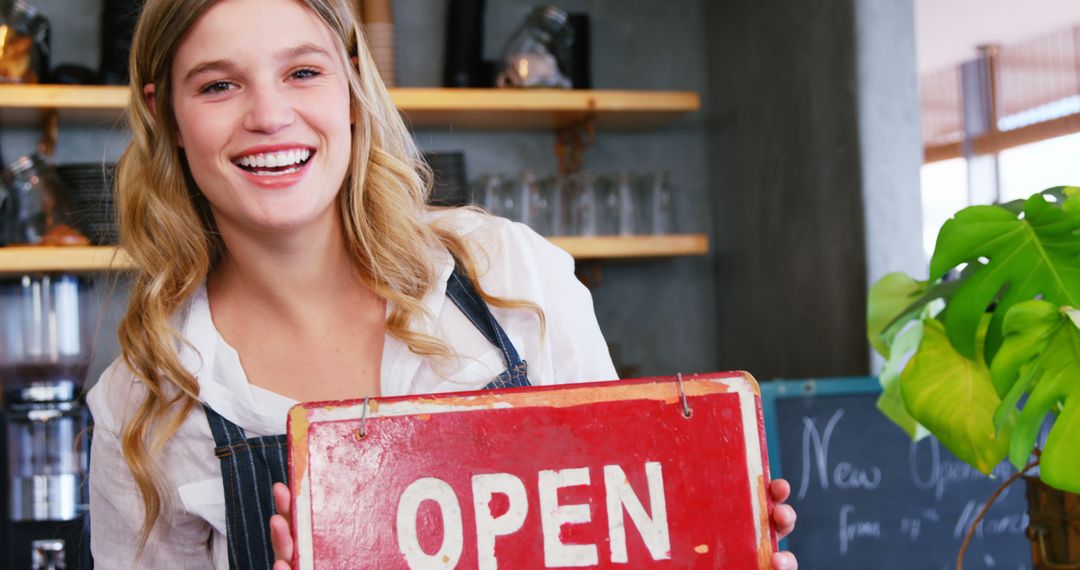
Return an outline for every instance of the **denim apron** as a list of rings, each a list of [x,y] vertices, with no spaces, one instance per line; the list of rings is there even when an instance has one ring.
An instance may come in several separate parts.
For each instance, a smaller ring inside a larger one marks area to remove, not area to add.
[[[243,430],[208,407],[204,406],[215,442],[214,454],[220,459],[226,500],[226,530],[230,570],[270,570],[274,560],[268,525],[270,516],[276,512],[272,489],[273,484],[279,482],[288,484],[288,455],[286,435],[247,438]],[[527,366],[466,275],[457,266],[447,282],[447,296],[492,344],[502,352],[508,368],[487,385],[485,389],[529,386]]]

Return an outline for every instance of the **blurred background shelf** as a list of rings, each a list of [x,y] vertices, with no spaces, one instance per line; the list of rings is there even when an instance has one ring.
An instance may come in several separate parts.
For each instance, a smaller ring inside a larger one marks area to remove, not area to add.
[[[699,256],[708,254],[708,237],[704,234],[680,234],[676,235],[644,236],[556,237],[550,238],[554,244],[567,251],[577,260],[626,259],[688,256]],[[121,271],[131,268],[131,261],[123,252],[114,247],[27,247],[0,247],[0,275],[15,275],[25,273],[57,271],[72,272]]]
[[[129,269],[131,265],[130,258],[116,247],[82,246],[9,246],[0,248],[0,275],[9,275],[26,273],[58,271],[71,272],[91,272]]]
[[[708,254],[708,237],[704,234],[673,234],[669,235],[569,237],[555,237],[549,238],[554,244],[570,253],[577,260],[622,259],[693,256],[702,256]]]
[[[694,92],[669,91],[468,89],[422,88],[396,88],[389,91],[411,127],[450,127],[466,129],[553,129],[577,124],[591,117],[600,129],[636,129],[660,126],[700,108],[700,97]],[[128,98],[128,87],[49,85],[2,85],[0,89],[0,114],[7,123],[26,124],[39,120],[42,111],[57,109],[62,121],[88,123],[118,123]]]

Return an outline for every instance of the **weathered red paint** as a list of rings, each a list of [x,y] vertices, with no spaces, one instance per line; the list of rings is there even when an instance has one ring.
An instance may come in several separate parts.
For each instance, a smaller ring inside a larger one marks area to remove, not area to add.
[[[567,484],[547,496],[546,511],[587,517],[588,521],[564,524],[546,537],[549,547],[587,545],[576,552],[595,553],[595,564],[586,556],[573,564],[596,568],[768,568],[776,537],[769,523],[768,470],[757,384],[745,372],[684,377],[683,388],[693,415],[685,418],[675,378],[653,378],[618,382],[370,400],[364,424],[365,437],[357,439],[363,413],[363,401],[300,405],[291,412],[289,428],[298,568],[407,568],[399,529],[415,522],[417,547],[430,556],[456,532],[453,511],[440,510],[433,499],[420,502],[414,517],[399,515],[399,502],[409,489],[430,489],[432,479],[446,505],[456,501],[460,511],[460,552],[444,559],[445,567],[477,568],[482,560],[506,568],[545,568],[545,541],[540,489],[551,491],[554,476],[578,483],[587,473],[589,484]],[[614,564],[611,540],[620,533],[609,526],[609,504],[618,506],[624,525],[626,562]],[[478,513],[473,503],[477,482],[508,481],[514,491],[496,491]],[[646,518],[639,529],[623,504],[608,498],[629,492],[637,498]],[[479,557],[478,525],[494,538],[493,556]],[[664,509],[651,502],[650,489],[662,489]],[[666,526],[657,522],[658,511],[666,513]],[[492,518],[504,527],[492,531]]]

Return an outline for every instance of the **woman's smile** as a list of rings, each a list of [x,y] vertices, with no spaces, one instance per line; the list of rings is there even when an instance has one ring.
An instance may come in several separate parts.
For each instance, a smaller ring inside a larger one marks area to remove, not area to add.
[[[250,148],[230,160],[249,181],[264,188],[287,188],[299,183],[308,172],[308,166],[316,153],[315,148],[304,145],[286,143],[277,145],[268,145]]]

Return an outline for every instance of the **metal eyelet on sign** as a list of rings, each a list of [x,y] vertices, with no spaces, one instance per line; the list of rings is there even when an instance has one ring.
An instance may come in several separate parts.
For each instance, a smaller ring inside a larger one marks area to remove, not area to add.
[[[354,435],[354,439],[359,441],[366,437],[367,415],[369,398],[365,396],[363,403],[363,408],[360,420],[360,426],[358,430]]]
[[[677,373],[678,388],[683,410],[682,411],[684,417],[689,419],[692,415],[692,411],[688,404],[688,400],[683,385],[682,373]]]

